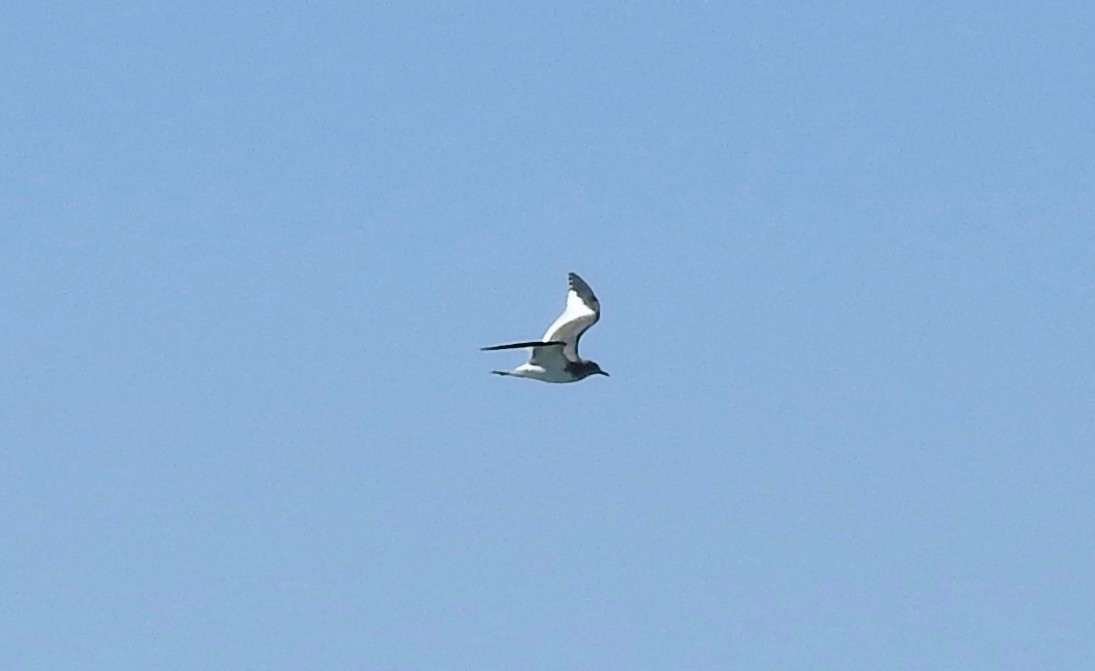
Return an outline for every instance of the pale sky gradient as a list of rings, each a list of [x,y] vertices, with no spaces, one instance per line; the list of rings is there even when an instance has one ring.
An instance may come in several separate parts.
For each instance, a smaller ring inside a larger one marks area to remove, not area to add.
[[[357,669],[385,671],[622,669],[1077,670],[1095,669],[1095,12],[1092,2],[762,2],[722,3],[233,3],[9,3],[0,15],[0,669],[50,670]],[[521,359],[517,352],[478,352],[479,346],[539,336],[563,306],[567,271],[578,271],[599,294],[604,316],[581,344],[613,377],[555,386],[488,375]]]

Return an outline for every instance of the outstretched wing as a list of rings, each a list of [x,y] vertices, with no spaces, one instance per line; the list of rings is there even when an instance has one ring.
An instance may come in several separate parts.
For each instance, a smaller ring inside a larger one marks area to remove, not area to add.
[[[551,342],[531,348],[530,364],[541,367],[549,371],[560,371],[565,370],[568,362],[565,353],[566,343]]]
[[[548,329],[542,339],[546,342],[552,341],[566,343],[562,353],[570,361],[578,361],[578,341],[582,334],[598,321],[600,314],[600,304],[589,285],[575,273],[568,273],[569,287],[565,310]]]
[[[530,353],[529,363],[543,368],[547,370],[564,370],[568,362],[564,354],[567,343],[559,341],[549,342],[529,341],[516,343],[485,347],[481,348],[482,351],[490,351],[525,348],[529,349]]]

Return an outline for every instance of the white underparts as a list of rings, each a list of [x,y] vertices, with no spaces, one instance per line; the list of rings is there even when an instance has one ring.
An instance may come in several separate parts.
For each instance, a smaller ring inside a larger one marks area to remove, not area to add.
[[[528,378],[545,382],[558,383],[576,382],[576,378],[568,373],[564,370],[549,370],[537,365],[526,363],[512,370],[509,374],[513,376]]]

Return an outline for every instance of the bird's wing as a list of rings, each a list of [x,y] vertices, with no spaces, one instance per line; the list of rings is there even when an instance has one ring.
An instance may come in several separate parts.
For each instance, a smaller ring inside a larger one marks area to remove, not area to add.
[[[551,371],[564,370],[569,362],[565,354],[567,343],[554,342],[532,347],[529,363]]]
[[[563,370],[569,362],[563,352],[568,343],[558,341],[552,342],[528,341],[480,348],[484,351],[492,351],[525,348],[530,351],[530,358],[529,363],[551,370]]]
[[[563,355],[571,361],[578,361],[578,341],[582,334],[598,321],[600,314],[600,304],[589,285],[575,273],[568,273],[569,287],[565,310],[548,329],[542,340],[564,342]]]

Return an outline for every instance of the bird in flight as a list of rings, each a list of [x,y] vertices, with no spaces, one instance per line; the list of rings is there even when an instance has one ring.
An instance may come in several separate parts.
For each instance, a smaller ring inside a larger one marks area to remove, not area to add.
[[[510,371],[492,371],[496,375],[522,377],[553,383],[576,382],[595,374],[608,376],[596,362],[582,359],[578,354],[578,340],[600,318],[600,304],[589,285],[575,273],[568,273],[569,288],[564,311],[547,330],[541,341],[531,341],[485,347],[482,351],[529,348],[531,353],[529,361]]]

